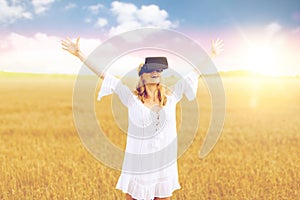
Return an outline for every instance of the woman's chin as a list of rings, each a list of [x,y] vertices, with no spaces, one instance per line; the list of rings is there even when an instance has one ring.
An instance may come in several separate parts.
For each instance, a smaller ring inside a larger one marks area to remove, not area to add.
[[[152,79],[148,79],[146,82],[146,84],[156,84],[160,83],[160,78],[150,78]]]

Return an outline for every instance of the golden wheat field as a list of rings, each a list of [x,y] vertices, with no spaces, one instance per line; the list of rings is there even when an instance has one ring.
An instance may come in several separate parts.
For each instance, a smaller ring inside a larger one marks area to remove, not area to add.
[[[191,146],[178,160],[179,175],[181,189],[174,192],[172,199],[276,199],[300,199],[300,79],[294,78],[276,78],[222,77],[226,96],[226,116],[222,134],[219,141],[211,153],[201,161],[197,156],[209,125],[211,107],[209,93],[205,86],[204,82],[200,81],[197,97],[200,110],[200,125],[196,136]],[[0,79],[1,102],[0,107],[0,199],[118,199],[125,199],[124,195],[115,188],[120,171],[113,169],[102,164],[89,153],[81,143],[74,124],[72,110],[72,95],[75,78],[71,76],[29,75],[13,75],[1,74]],[[100,102],[95,102],[98,117],[107,133],[107,137],[120,148],[124,148],[126,136],[117,127],[108,108],[111,104],[111,97],[106,97]]]

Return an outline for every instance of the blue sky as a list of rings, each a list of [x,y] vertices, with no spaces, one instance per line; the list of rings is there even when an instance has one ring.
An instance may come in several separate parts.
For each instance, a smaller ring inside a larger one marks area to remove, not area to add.
[[[300,3],[296,0],[285,1],[281,0],[265,1],[254,0],[250,1],[226,0],[228,1],[206,0],[175,1],[159,0],[150,1],[146,0],[100,1],[91,0],[81,1],[51,0],[0,0],[0,32],[2,43],[0,47],[0,70],[13,71],[23,71],[32,71],[21,65],[21,60],[17,63],[4,59],[17,55],[21,58],[29,55],[19,48],[24,44],[30,44],[36,48],[32,50],[32,55],[37,53],[37,49],[46,47],[42,44],[42,40],[53,41],[59,41],[67,36],[74,38],[81,35],[83,46],[90,50],[102,41],[122,32],[136,28],[150,26],[175,30],[186,34],[202,44],[205,48],[209,49],[210,40],[219,37],[223,39],[225,44],[225,51],[218,61],[221,70],[240,69],[248,69],[252,67],[261,72],[266,72],[274,69],[279,73],[300,73],[298,56],[294,55],[299,50],[300,22]],[[284,52],[290,52],[290,56],[284,55],[280,61],[281,67],[277,67],[270,59],[278,56],[284,48]],[[270,66],[262,70],[260,64],[251,61],[261,59],[255,52],[261,52],[266,57],[263,63]],[[40,60],[35,63],[37,65],[47,61]],[[284,63],[289,69],[282,67]],[[72,65],[70,61],[66,65]]]
[[[266,24],[275,21],[290,28],[297,27],[300,25],[300,4],[297,0],[287,1],[282,0],[264,1],[253,0],[249,1],[229,0],[225,1],[209,0],[176,1],[146,0],[133,0],[129,1],[122,1],[120,2],[133,4],[139,8],[144,5],[149,5],[153,4],[158,6],[161,10],[165,10],[168,14],[170,21],[178,23],[177,30],[182,31],[193,29],[199,30],[206,29],[231,29],[236,26],[245,27],[251,26],[258,27],[262,27]],[[50,3],[43,6],[48,9],[39,13],[35,13],[35,7],[28,1],[24,1],[23,6],[27,12],[31,13],[31,19],[19,17],[15,22],[6,24],[2,22],[2,31],[12,31],[27,34],[33,34],[37,32],[45,32],[49,34],[65,35],[66,34],[80,34],[91,35],[102,34],[112,26],[116,24],[116,17],[111,11],[113,1],[97,1],[93,0],[79,1],[66,1],[62,0],[54,1],[45,0],[45,2],[49,1]],[[94,27],[95,21],[99,18],[105,18],[108,24],[103,27]],[[99,8],[92,11],[88,8],[99,4]],[[85,22],[88,18],[92,21],[89,23]]]

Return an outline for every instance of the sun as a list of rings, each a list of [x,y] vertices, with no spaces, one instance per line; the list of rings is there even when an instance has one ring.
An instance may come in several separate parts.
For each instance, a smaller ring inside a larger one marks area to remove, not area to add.
[[[274,49],[271,45],[261,44],[255,44],[257,45],[252,45],[250,49],[248,61],[249,61],[250,70],[256,73],[272,76],[278,76],[278,67],[277,69],[279,55],[278,57],[278,55],[275,48]]]

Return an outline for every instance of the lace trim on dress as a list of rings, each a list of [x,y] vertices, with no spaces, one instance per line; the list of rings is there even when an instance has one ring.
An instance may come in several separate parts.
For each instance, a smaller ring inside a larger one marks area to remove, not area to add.
[[[121,175],[121,176],[117,184],[117,189],[121,190],[125,193],[126,193],[130,194],[133,198],[137,199],[150,200],[154,199],[156,197],[163,198],[172,196],[172,193],[176,190],[181,188],[180,183],[179,185],[178,180],[179,179],[170,177],[162,179],[158,179],[161,181],[157,181],[153,183],[148,183],[148,181],[145,182],[141,180],[137,179],[133,177],[129,177]]]

